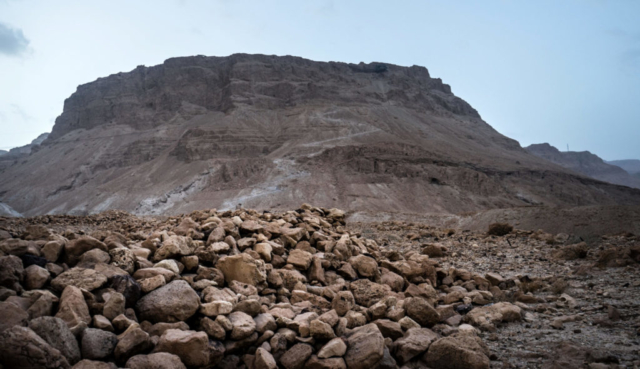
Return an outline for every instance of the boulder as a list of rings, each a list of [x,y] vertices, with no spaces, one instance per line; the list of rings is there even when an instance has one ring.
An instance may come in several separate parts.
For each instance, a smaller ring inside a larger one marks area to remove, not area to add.
[[[158,289],[151,292],[138,301],[136,305],[136,309],[139,314],[140,319],[155,322],[172,322],[183,321],[195,314],[199,307],[200,299],[196,292],[192,289],[186,281],[181,280],[172,282]]]
[[[126,363],[125,367],[129,369],[186,369],[186,366],[182,362],[179,356],[165,352],[159,352],[147,355],[137,355],[130,358]]]
[[[182,362],[187,366],[200,367],[204,367],[208,365],[210,360],[209,353],[209,338],[205,332],[186,331],[174,329],[169,329],[162,334],[153,352],[166,352],[178,356]]]
[[[23,264],[20,258],[12,255],[0,257],[0,286],[2,286],[16,291],[20,291],[21,289],[20,283],[22,283],[24,276],[24,271]]]
[[[110,320],[112,320],[119,315],[124,314],[125,310],[125,298],[121,293],[115,292],[109,295],[109,299],[105,303],[103,309],[103,316]]]
[[[327,343],[322,347],[318,353],[317,357],[321,359],[325,359],[333,357],[341,357],[345,355],[347,348],[346,344],[342,338],[334,338]]]
[[[77,341],[75,337],[64,321],[55,317],[46,316],[34,319],[29,322],[29,328],[33,331],[55,349],[57,349],[66,359],[72,365],[78,362],[81,358],[81,352]]]
[[[188,237],[175,235],[171,236],[163,242],[161,247],[157,249],[154,255],[153,260],[157,262],[166,259],[178,258],[182,256],[187,256],[193,254],[195,248],[192,239]]]
[[[256,351],[254,362],[255,369],[277,369],[277,364],[274,358],[270,352],[260,347]]]
[[[91,321],[91,317],[89,313],[89,309],[87,305],[82,292],[79,288],[72,286],[67,286],[64,290],[60,298],[60,305],[56,317],[63,320],[75,335],[88,326]]]
[[[82,360],[73,366],[72,369],[118,369],[118,368],[115,364],[111,363],[97,361],[87,360]]]
[[[119,247],[109,250],[109,254],[111,257],[111,264],[121,269],[130,274],[132,274],[135,270],[135,265],[136,257],[133,251],[127,248],[123,247]]]
[[[310,345],[302,343],[298,343],[285,352],[281,357],[279,361],[282,367],[286,369],[302,369],[304,366],[307,360],[313,353],[313,349]]]
[[[367,279],[361,279],[351,283],[350,288],[357,303],[362,306],[368,307],[379,301],[381,299],[391,294],[391,289],[388,285],[384,285],[372,282]]]
[[[489,352],[487,348],[478,337],[470,335],[458,335],[440,339],[431,344],[425,358],[428,365],[433,368],[468,369],[487,369],[490,367]]]
[[[29,328],[20,326],[15,326],[0,333],[0,363],[6,368],[28,368],[65,369],[70,368],[70,364],[60,351],[54,348]]]
[[[306,251],[295,249],[293,250],[291,250],[287,259],[287,263],[288,263],[301,270],[306,270],[310,267],[313,256],[312,254]]]
[[[30,317],[28,313],[20,307],[10,302],[0,302],[0,332],[3,332],[8,329],[14,326],[26,326]]]
[[[313,355],[306,363],[304,368],[307,369],[347,369],[346,363],[343,358],[339,357],[329,358],[322,359],[317,356]]]
[[[237,311],[229,314],[228,318],[233,326],[230,337],[234,340],[241,340],[250,336],[255,332],[256,328],[256,324],[252,317],[246,313]]]
[[[118,342],[115,348],[114,353],[116,360],[121,363],[125,363],[132,356],[140,354],[149,350],[153,345],[148,334],[140,328],[139,324],[133,324],[124,332],[118,336]]]
[[[50,276],[49,270],[36,265],[31,265],[25,269],[24,274],[24,285],[25,289],[29,290],[40,289],[44,287],[48,280]]]
[[[346,336],[346,339],[348,348],[344,358],[349,369],[367,369],[375,367],[382,359],[384,354],[384,338],[378,328],[375,324],[370,324],[356,328]]]
[[[47,242],[41,249],[42,256],[46,258],[50,262],[54,263],[57,262],[61,255],[64,248],[65,243],[60,240],[55,240]]]
[[[440,322],[440,315],[431,305],[428,301],[420,297],[412,297],[404,300],[404,308],[407,313],[405,314],[423,327],[432,327]]]
[[[108,281],[108,287],[113,289],[124,296],[126,302],[125,305],[126,308],[130,308],[134,307],[137,302],[140,298],[141,294],[141,286],[135,279],[128,275],[118,275],[111,277]]]
[[[368,278],[374,278],[380,275],[378,268],[378,264],[374,258],[361,254],[356,256],[349,259],[349,262],[354,269],[361,277]]]
[[[107,278],[104,274],[99,273],[92,269],[88,269],[76,267],[61,274],[51,281],[51,286],[58,291],[63,291],[68,286],[72,286],[90,291],[92,291],[101,287],[107,282]]]
[[[467,313],[464,319],[464,321],[482,329],[491,330],[495,323],[502,322],[507,322],[518,321],[522,319],[521,313],[521,309],[517,306],[507,302],[500,302],[492,305],[476,308]]]
[[[228,283],[235,280],[243,283],[250,284],[255,286],[264,283],[266,280],[266,271],[264,262],[261,260],[257,260],[245,253],[242,253],[237,255],[224,257],[217,262],[217,267],[224,274],[225,280]]]
[[[108,248],[104,243],[90,236],[81,236],[73,240],[72,240],[64,245],[66,260],[69,265],[75,265],[79,259],[81,255],[90,250],[95,249],[99,249],[103,251],[108,252]]]
[[[82,359],[99,360],[104,360],[112,355],[118,342],[117,336],[113,333],[99,329],[91,328],[87,328],[82,332],[81,345]]]
[[[353,295],[350,291],[339,291],[334,297],[332,301],[332,309],[336,311],[339,316],[344,316],[348,311],[352,310],[355,305],[355,299]]]
[[[395,358],[399,360],[400,363],[406,363],[426,351],[433,342],[438,339],[438,335],[429,329],[425,328],[414,328],[408,330],[405,335],[394,343],[395,351]]]

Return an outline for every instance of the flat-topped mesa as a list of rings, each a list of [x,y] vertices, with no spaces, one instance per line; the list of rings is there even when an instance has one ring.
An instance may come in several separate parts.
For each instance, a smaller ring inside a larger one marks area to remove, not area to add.
[[[237,54],[226,57],[210,57],[200,56],[172,58],[159,65],[151,67],[140,66],[128,73],[119,73],[79,86],[76,92],[65,101],[63,113],[57,119],[49,140],[55,140],[76,129],[89,129],[108,124],[128,125],[135,129],[148,129],[168,122],[178,115],[185,118],[211,111],[227,112],[242,104],[258,108],[275,109],[294,106],[302,102],[329,102],[341,105],[378,104],[394,104],[442,114],[455,114],[479,117],[478,113],[468,104],[451,93],[451,88],[439,79],[431,78],[427,69],[419,66],[403,67],[385,63],[351,64],[332,62],[317,62],[297,57]]]

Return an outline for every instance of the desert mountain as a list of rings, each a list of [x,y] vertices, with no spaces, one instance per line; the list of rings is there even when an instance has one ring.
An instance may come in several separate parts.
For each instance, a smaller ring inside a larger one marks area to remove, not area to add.
[[[626,160],[621,160],[607,161],[608,164],[614,165],[620,167],[633,176],[640,178],[640,160],[634,159],[630,159]]]
[[[21,158],[29,155],[33,151],[38,149],[40,144],[45,141],[49,134],[50,133],[44,133],[35,138],[31,143],[24,146],[14,148],[8,151],[0,150],[0,171],[16,162]]]
[[[546,143],[530,145],[526,149],[531,153],[539,157],[550,161],[563,167],[599,180],[611,183],[636,188],[640,188],[640,178],[632,176],[619,166],[606,162],[598,156],[587,151],[583,152],[561,152],[556,148]]]
[[[27,157],[0,171],[0,200],[22,214],[61,213],[86,214],[114,208],[141,214],[168,214],[208,208],[231,209],[239,205],[259,209],[286,209],[307,202],[322,206],[375,212],[454,213],[540,204],[559,206],[640,204],[640,191],[591,179],[534,156],[484,122],[476,110],[451,92],[451,88],[419,66],[404,67],[382,63],[356,64],[317,62],[295,57],[236,54],[228,57],[186,57],[169,59],[161,65],[120,73],[83,85],[67,99],[49,137]]]

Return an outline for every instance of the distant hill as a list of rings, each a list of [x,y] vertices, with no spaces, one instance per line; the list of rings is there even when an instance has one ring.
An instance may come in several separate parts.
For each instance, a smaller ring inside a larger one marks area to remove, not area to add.
[[[593,178],[603,181],[635,188],[640,188],[640,178],[631,175],[619,166],[612,165],[612,162],[606,162],[598,156],[587,151],[581,152],[562,152],[547,143],[530,145],[526,150],[539,157],[547,160],[566,168]],[[640,165],[640,161],[636,162]]]
[[[609,161],[606,163],[617,166],[623,169],[629,173],[630,174],[637,176],[640,172],[640,160],[634,159],[630,159],[626,160],[619,160]]]
[[[0,171],[14,164],[17,160],[21,158],[29,155],[47,139],[50,133],[44,133],[40,135],[29,144],[19,147],[14,148],[8,151],[0,150]]]

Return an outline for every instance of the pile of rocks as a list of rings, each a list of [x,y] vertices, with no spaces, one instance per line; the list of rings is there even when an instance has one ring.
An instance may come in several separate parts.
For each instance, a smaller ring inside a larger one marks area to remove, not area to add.
[[[479,330],[492,331],[498,323],[522,320],[521,306],[504,301],[506,290],[521,282],[516,278],[506,279],[495,273],[480,275],[463,269],[443,268],[435,259],[438,250],[431,249],[403,254],[383,249],[376,242],[345,230],[343,211],[302,205],[301,209],[280,214],[242,210],[231,212],[201,211],[156,223],[153,232],[131,231],[123,233],[96,229],[89,235],[79,230],[56,231],[37,225],[0,232],[0,361],[4,368],[201,368],[205,367],[261,369],[338,368],[489,368],[492,354],[478,335]]]

